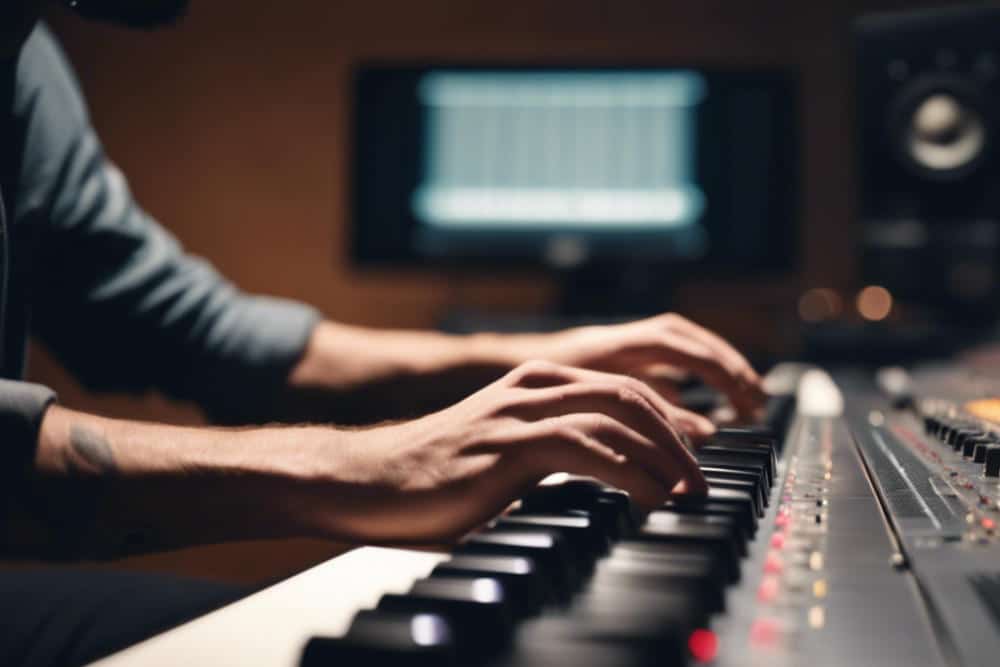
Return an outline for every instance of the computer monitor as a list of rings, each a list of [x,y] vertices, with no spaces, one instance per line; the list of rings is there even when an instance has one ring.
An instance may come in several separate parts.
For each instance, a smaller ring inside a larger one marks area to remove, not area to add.
[[[491,268],[538,266],[561,270],[641,264],[657,267],[658,275],[708,273],[714,276],[787,271],[796,263],[798,204],[798,89],[796,73],[783,69],[726,70],[689,67],[396,65],[384,63],[359,66],[354,79],[352,258],[361,265],[462,265]]]

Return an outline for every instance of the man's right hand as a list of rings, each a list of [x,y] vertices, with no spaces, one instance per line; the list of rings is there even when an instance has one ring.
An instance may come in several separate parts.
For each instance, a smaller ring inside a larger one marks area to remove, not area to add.
[[[313,505],[317,531],[332,537],[368,542],[450,542],[494,516],[552,472],[566,472],[595,477],[628,492],[640,507],[650,509],[662,503],[672,492],[703,493],[707,487],[685,438],[674,425],[674,421],[704,419],[671,405],[643,382],[624,376],[534,361],[524,364],[458,404],[418,420],[350,432],[335,455],[326,497]]]

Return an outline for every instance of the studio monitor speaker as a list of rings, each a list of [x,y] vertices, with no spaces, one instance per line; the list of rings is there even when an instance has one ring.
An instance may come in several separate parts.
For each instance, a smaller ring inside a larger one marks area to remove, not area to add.
[[[968,6],[863,17],[855,23],[857,66],[856,78],[860,200],[863,244],[863,276],[866,282],[883,285],[905,303],[935,318],[977,324],[997,319],[997,262],[1000,246],[1000,26],[1000,6]]]

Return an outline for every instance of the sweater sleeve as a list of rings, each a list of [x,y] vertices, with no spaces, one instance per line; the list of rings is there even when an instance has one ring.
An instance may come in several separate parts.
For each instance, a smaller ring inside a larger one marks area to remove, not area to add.
[[[21,182],[24,190],[18,214],[44,218],[35,261],[32,330],[86,386],[96,390],[139,392],[156,388],[175,398],[195,401],[217,420],[233,423],[269,419],[268,407],[303,351],[320,314],[308,306],[285,299],[245,294],[225,279],[206,261],[186,253],[175,239],[135,203],[123,175],[106,156],[88,118],[77,83],[51,35],[41,26],[30,38],[20,59],[15,112],[23,123],[26,146]]]
[[[46,387],[26,382],[0,379],[0,434],[3,434],[2,443],[4,465],[0,467],[0,521],[7,516],[8,503],[32,464],[36,451],[39,431],[46,409],[56,398],[54,392]]]

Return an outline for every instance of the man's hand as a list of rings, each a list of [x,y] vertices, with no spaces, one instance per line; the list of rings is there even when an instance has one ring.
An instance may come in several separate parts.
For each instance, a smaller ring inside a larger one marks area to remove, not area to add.
[[[675,421],[701,419],[669,404],[646,384],[629,377],[535,361],[524,364],[454,406],[412,421],[355,430],[316,426],[245,429],[186,428],[105,419],[52,406],[45,415],[33,469],[20,500],[33,542],[7,535],[7,543],[43,556],[108,557],[206,542],[273,537],[310,536],[357,542],[438,544],[455,540],[494,516],[552,472],[565,472],[594,477],[627,491],[641,508],[654,509],[673,493],[705,493],[706,483]]]
[[[368,329],[325,321],[316,328],[303,358],[290,375],[287,394],[274,403],[277,414],[261,418],[293,420],[330,420],[341,423],[363,423],[426,414],[457,402],[526,361],[535,359],[640,378],[668,400],[674,397],[674,385],[663,377],[665,368],[696,374],[726,395],[744,418],[750,418],[765,399],[760,379],[743,356],[719,336],[673,313],[624,324],[576,328],[549,334],[485,334],[453,336],[427,331],[397,331]],[[681,412],[675,424],[695,438],[711,434],[715,428],[707,421]]]
[[[663,376],[665,367],[691,372],[725,394],[743,417],[751,418],[762,405],[765,398],[761,379],[744,357],[718,335],[676,314],[667,314],[620,325],[582,327],[553,334],[541,343],[541,357],[565,364],[627,375],[642,379],[668,398],[673,398],[675,391],[674,384]],[[701,432],[704,422],[686,424],[695,435]]]
[[[624,490],[644,509],[656,508],[673,492],[704,493],[708,487],[682,436],[672,423],[676,418],[701,419],[669,404],[647,385],[633,378],[535,361],[521,365],[497,381],[450,408],[414,421],[353,432],[344,452],[351,462],[339,468],[356,471],[356,489],[314,507],[321,532],[341,538],[369,541],[452,541],[493,516],[552,472],[566,472],[594,477]]]

